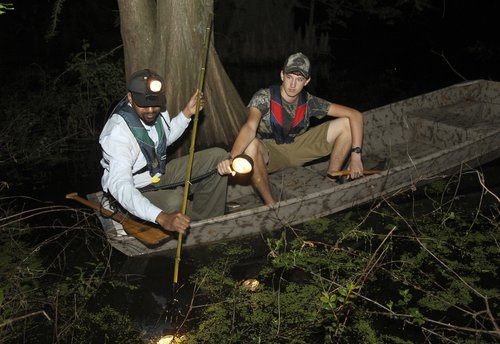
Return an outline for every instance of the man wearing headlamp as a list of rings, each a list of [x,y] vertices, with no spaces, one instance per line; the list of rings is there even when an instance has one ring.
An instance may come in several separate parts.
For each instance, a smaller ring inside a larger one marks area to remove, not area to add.
[[[182,214],[183,192],[182,188],[153,191],[143,191],[152,185],[157,187],[179,183],[186,179],[188,156],[167,161],[167,147],[177,140],[189,125],[191,118],[195,114],[197,93],[192,96],[181,112],[171,119],[166,109],[165,86],[164,79],[152,70],[145,69],[133,73],[127,81],[128,94],[116,105],[111,116],[105,125],[99,139],[103,156],[101,162],[104,172],[101,182],[103,191],[109,194],[126,210],[141,219],[157,223],[165,229],[182,233],[189,227],[190,221],[224,214],[227,186],[227,177],[214,173],[192,184],[190,191],[194,197],[186,216]],[[192,172],[192,178],[203,175],[217,167],[218,162],[227,158],[227,152],[219,148],[211,148],[194,153]],[[203,97],[199,109],[203,108],[204,102]]]

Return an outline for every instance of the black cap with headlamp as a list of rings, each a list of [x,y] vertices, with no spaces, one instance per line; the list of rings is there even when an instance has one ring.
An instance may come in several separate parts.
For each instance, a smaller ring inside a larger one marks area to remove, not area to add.
[[[160,107],[162,112],[166,110],[165,86],[163,78],[153,71],[149,69],[144,69],[133,73],[129,78],[127,82],[127,89],[131,92],[132,98],[135,104],[140,107]]]

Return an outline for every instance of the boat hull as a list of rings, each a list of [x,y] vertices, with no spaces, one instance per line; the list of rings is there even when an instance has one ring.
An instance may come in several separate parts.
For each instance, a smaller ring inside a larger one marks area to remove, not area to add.
[[[239,208],[225,215],[192,223],[190,230],[183,240],[183,247],[189,247],[254,235],[335,213],[363,203],[372,202],[383,197],[389,197],[459,170],[472,168],[496,159],[500,156],[500,132],[498,124],[500,117],[500,83],[481,80],[452,86],[365,112],[365,127],[363,160],[366,168],[384,169],[382,173],[368,176],[340,185],[326,177],[327,162],[320,162],[304,167],[290,168],[269,176],[274,195],[281,201],[272,206],[264,206],[250,186],[232,185],[228,192],[228,201],[241,204]],[[117,234],[117,222],[99,216],[111,246],[129,256],[163,253],[174,253],[177,243],[175,237],[158,247],[148,248],[132,236]],[[88,195],[89,201],[102,202],[102,193]]]

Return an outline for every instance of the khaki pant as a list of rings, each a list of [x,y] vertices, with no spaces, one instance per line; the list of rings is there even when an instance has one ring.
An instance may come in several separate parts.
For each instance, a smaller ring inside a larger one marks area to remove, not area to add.
[[[328,143],[327,138],[328,129],[331,121],[326,122],[311,128],[303,134],[295,137],[294,142],[287,144],[278,144],[272,139],[267,139],[262,141],[268,150],[269,154],[269,162],[267,168],[268,173],[272,173],[290,167],[301,166],[316,159],[321,158],[330,154],[333,147],[333,143]]]
[[[216,172],[207,177],[192,183],[189,188],[189,193],[192,198],[186,213],[192,220],[199,220],[224,214],[227,188],[227,176],[221,176]],[[143,195],[147,198],[154,204],[166,212],[182,211],[184,192],[184,183],[182,186],[172,189],[145,192]],[[216,169],[218,163],[228,157],[228,153],[222,149],[218,148],[211,148],[194,153],[191,180]],[[161,186],[173,184],[181,182],[185,183],[189,156],[185,156],[169,161],[166,166],[166,172],[155,186]]]

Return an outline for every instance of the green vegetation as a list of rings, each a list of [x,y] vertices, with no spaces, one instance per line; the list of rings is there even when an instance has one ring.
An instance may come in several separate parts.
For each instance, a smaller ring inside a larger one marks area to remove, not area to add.
[[[62,207],[40,207],[33,211],[10,211],[7,205],[12,199],[0,197],[0,208],[6,216],[0,219],[0,343],[15,343],[26,342],[49,343],[58,342],[89,343],[88,338],[94,338],[96,342],[120,342],[112,338],[140,338],[127,315],[127,305],[121,304],[114,305],[102,302],[112,294],[134,289],[134,287],[113,276],[110,266],[111,250],[95,230],[96,225],[86,214],[73,211],[72,226],[64,226],[61,222],[68,217],[69,209]],[[26,221],[30,216],[40,216],[48,213],[59,218],[58,224],[34,226],[28,225]],[[131,339],[126,343],[134,343]]]
[[[31,66],[20,72],[12,73],[11,83],[2,85],[2,95],[0,110],[0,168],[2,172],[0,184],[0,343],[61,343],[118,342],[127,337],[127,343],[134,343],[133,338],[141,338],[136,325],[131,323],[126,304],[110,304],[109,295],[132,292],[136,286],[126,283],[111,270],[111,249],[102,236],[102,231],[94,218],[89,216],[89,212],[80,212],[68,207],[35,200],[28,196],[8,196],[28,190],[30,195],[38,189],[46,191],[58,176],[57,171],[68,181],[68,171],[75,170],[76,179],[80,180],[98,169],[97,138],[106,118],[106,113],[112,102],[122,96],[124,87],[123,65],[109,54],[97,54],[89,51],[88,43],[83,43],[83,51],[73,56],[63,72],[56,75],[37,66]]]
[[[197,269],[186,286],[193,286],[192,301],[184,319],[178,325],[178,335],[184,335],[183,343],[408,343],[427,342],[488,343],[500,340],[497,321],[499,314],[498,268],[500,264],[498,220],[499,216],[498,199],[485,189],[479,198],[463,199],[454,179],[446,183],[441,181],[370,206],[307,222],[298,228],[287,228],[273,236],[264,238],[265,252],[255,252],[255,243],[225,243],[208,248],[202,264],[192,263]],[[4,215],[0,222],[0,343],[34,342],[85,343],[140,343],[147,339],[129,312],[125,296],[133,300],[136,287],[112,272],[111,248],[105,244],[93,216],[63,207],[43,206],[31,211],[20,211],[10,208],[11,198],[0,198],[0,207]],[[28,225],[30,216],[51,213],[59,220],[46,226]]]
[[[64,71],[56,75],[37,66],[30,66],[10,77],[11,82],[1,86],[1,93],[10,95],[0,100],[0,120],[3,125],[0,129],[0,166],[2,170],[1,182],[9,187],[29,185],[34,189],[47,187],[51,179],[51,171],[57,170],[76,171],[80,180],[84,176],[94,172],[98,168],[97,139],[106,118],[106,114],[111,104],[123,95],[124,85],[123,64],[112,57],[112,53],[103,53],[99,54],[89,51],[89,43],[83,42],[82,51],[71,58]]]
[[[370,209],[365,209],[357,214],[350,212],[309,222],[302,227],[285,229],[278,238],[267,238],[268,252],[267,260],[255,274],[244,278],[254,278],[260,281],[259,287],[253,292],[232,276],[249,254],[246,246],[217,248],[209,255],[213,260],[199,269],[192,279],[194,285],[193,306],[188,315],[189,324],[179,332],[185,331],[188,343],[400,343],[429,342],[486,343],[500,340],[498,325],[499,309],[498,270],[500,265],[498,219],[499,211],[497,202],[477,204],[476,209],[470,210],[470,203],[458,202],[450,188],[443,189],[443,182],[426,187],[426,193],[440,199],[438,204],[432,199],[414,201],[412,209],[404,209],[397,206],[399,200],[385,200]],[[430,211],[424,212],[421,208],[417,216],[411,214],[422,204],[435,204]]]
[[[6,13],[6,11],[13,10],[14,10],[14,7],[12,3],[0,3],[0,15]]]

